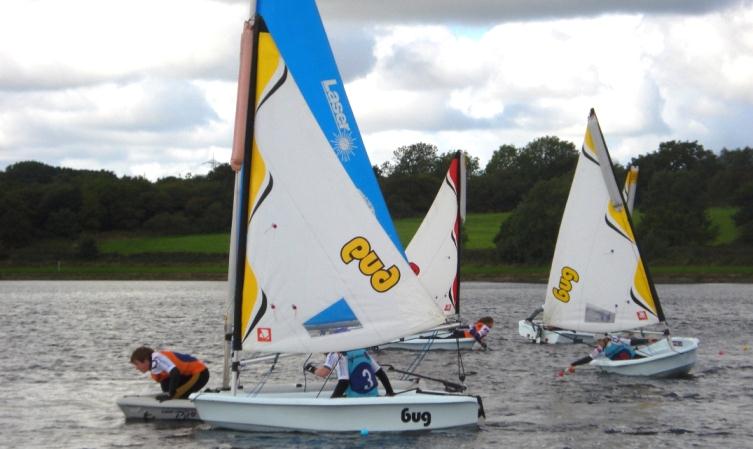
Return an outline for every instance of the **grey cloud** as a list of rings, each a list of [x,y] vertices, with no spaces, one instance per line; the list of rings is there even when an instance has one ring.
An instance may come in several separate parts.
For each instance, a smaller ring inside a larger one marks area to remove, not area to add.
[[[724,9],[739,4],[750,4],[751,0],[495,0],[380,0],[318,0],[318,8],[323,16],[339,20],[353,20],[361,22],[388,23],[465,23],[484,24],[511,21],[592,16],[615,13],[672,14],[702,14],[711,11]],[[247,0],[214,0],[222,3],[249,4]]]
[[[13,157],[9,157],[10,148],[0,149],[6,156],[0,158],[2,165],[25,159],[43,160],[49,163],[57,163],[65,159],[96,159],[105,167],[109,167],[109,161],[126,159],[129,153],[143,151],[157,153],[166,148],[190,148],[210,145],[229,146],[230,136],[217,136],[215,141],[206,142],[216,136],[211,136],[198,139],[193,134],[219,118],[198,89],[186,82],[147,81],[145,85],[146,97],[145,101],[124,105],[119,110],[118,105],[113,105],[116,112],[103,115],[94,104],[88,110],[83,102],[63,109],[51,102],[35,101],[33,107],[26,110],[19,108],[15,121],[16,125],[10,128],[13,138],[12,146]],[[28,94],[0,94],[0,105],[5,109],[28,100]],[[46,118],[58,115],[65,116],[63,120],[52,121]],[[36,93],[40,98],[44,93]]]
[[[373,49],[376,38],[371,29],[351,24],[341,24],[340,26],[332,27],[328,27],[328,36],[339,70],[340,68],[342,78],[346,82],[365,75],[371,71],[376,61],[373,53]]]
[[[148,98],[143,102],[136,105],[132,110],[105,123],[98,123],[98,125],[113,129],[153,131],[183,129],[201,126],[219,118],[205,98],[203,93],[192,84],[185,81],[147,81],[144,85]]]
[[[580,0],[470,0],[466,1],[448,0],[384,0],[380,1],[364,0],[321,0],[318,5],[322,14],[336,19],[396,23],[464,23],[485,24],[509,21],[592,16],[614,13],[675,14],[701,14],[715,10],[719,10],[742,3],[750,4],[750,0]]]

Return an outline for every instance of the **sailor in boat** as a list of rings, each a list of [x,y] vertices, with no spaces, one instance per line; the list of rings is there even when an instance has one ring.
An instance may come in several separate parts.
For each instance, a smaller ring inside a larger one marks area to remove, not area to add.
[[[586,364],[600,357],[605,357],[611,360],[626,360],[643,357],[636,352],[636,346],[650,344],[657,341],[653,338],[630,338],[615,336],[606,336],[597,340],[596,347],[592,350],[590,354],[571,363],[567,370],[568,373],[573,373],[576,366]]]
[[[143,346],[135,349],[131,356],[131,363],[142,373],[149,371],[153,380],[160,383],[163,393],[157,396],[157,400],[162,401],[172,399],[186,399],[190,393],[197,392],[207,384],[209,377],[209,370],[202,361],[190,355],[166,350],[155,351],[151,348]]]
[[[492,317],[486,316],[479,319],[474,325],[463,328],[459,328],[453,331],[453,332],[449,338],[468,338],[472,337],[480,344],[483,349],[487,349],[487,343],[482,340],[489,334],[494,325],[494,321]]]
[[[330,398],[378,396],[377,379],[381,382],[388,396],[394,396],[394,392],[388,377],[376,360],[363,349],[358,349],[345,352],[333,352],[328,354],[325,362],[321,367],[316,367],[312,364],[306,364],[306,370],[321,378],[327,378],[333,370],[337,369],[338,382]]]

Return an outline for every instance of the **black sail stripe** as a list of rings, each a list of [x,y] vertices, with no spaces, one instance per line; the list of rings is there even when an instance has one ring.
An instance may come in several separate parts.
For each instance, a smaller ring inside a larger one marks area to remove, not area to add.
[[[243,339],[244,343],[248,337],[256,326],[265,313],[267,308],[267,298],[265,293],[262,289],[262,300],[259,311],[249,327],[247,332]]]
[[[583,145],[581,150],[584,156],[589,160],[597,165],[599,165],[599,162],[585,149],[585,145]]]
[[[451,181],[449,176],[446,176],[445,178],[445,182],[452,190],[455,193],[456,197],[458,193],[456,188],[452,182]]]
[[[253,216],[259,207],[266,198],[270,193],[273,187],[273,177],[270,172],[269,179],[268,183],[254,207],[248,219],[248,223],[250,223]]]
[[[654,316],[658,318],[656,314],[652,312],[650,308],[637,298],[632,288],[631,289],[630,294],[631,298],[636,304],[650,313]]]
[[[262,99],[257,107],[257,112],[265,102],[284,84],[287,79],[288,70],[286,65],[282,75],[277,81],[273,87],[270,90]]]
[[[606,224],[621,236],[623,237],[632,243],[633,243],[632,239],[624,233],[620,229],[610,222],[610,221],[607,214],[605,214],[605,220]]]

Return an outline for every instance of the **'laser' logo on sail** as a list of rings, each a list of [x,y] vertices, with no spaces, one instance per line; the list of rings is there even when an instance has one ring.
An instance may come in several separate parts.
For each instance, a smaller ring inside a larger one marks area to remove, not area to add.
[[[350,126],[348,122],[347,117],[344,112],[344,108],[340,100],[339,94],[330,88],[338,83],[335,79],[321,81],[321,83],[327,99],[334,119],[337,125],[338,129],[342,130],[351,131]]]
[[[561,275],[559,283],[559,288],[553,288],[552,292],[555,298],[565,303],[569,302],[570,298],[570,291],[572,290],[573,284],[579,281],[579,274],[573,268],[565,266],[561,271]]]
[[[344,245],[341,250],[341,258],[344,263],[348,264],[354,260],[359,260],[359,271],[363,274],[370,277],[371,285],[374,290],[381,293],[385,292],[392,288],[400,280],[400,270],[394,265],[384,270],[384,264],[376,253],[371,249],[370,244],[364,237],[355,237]]]
[[[354,139],[351,132],[351,128],[348,122],[344,107],[340,99],[340,94],[331,88],[337,84],[336,80],[330,79],[321,82],[326,97],[334,120],[337,127],[337,131],[333,133],[330,143],[340,159],[347,162],[354,155],[356,147]]]

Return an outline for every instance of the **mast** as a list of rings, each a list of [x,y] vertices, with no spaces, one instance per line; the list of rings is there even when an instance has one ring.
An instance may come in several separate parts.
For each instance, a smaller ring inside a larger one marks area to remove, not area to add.
[[[599,164],[604,175],[612,204],[616,209],[625,208],[625,212],[629,224],[631,229],[635,229],[632,219],[631,212],[627,207],[625,207],[626,203],[619,188],[618,189],[612,162],[597,118],[593,107],[590,112],[589,119],[593,118],[600,137],[597,141],[603,143],[603,147],[598,143],[595,144],[600,160],[606,162],[605,164]],[[645,271],[651,293],[653,297],[657,312],[657,317],[669,330],[661,304],[648,265],[643,258],[643,253],[640,247],[637,235],[633,231],[633,236]]]
[[[248,23],[251,32],[250,36],[251,42],[250,69],[247,98],[239,99],[246,102],[246,116],[245,131],[243,141],[243,163],[240,173],[239,208],[237,217],[239,226],[235,259],[235,273],[233,319],[232,354],[232,389],[234,394],[238,385],[240,353],[242,349],[242,319],[243,287],[245,276],[246,250],[249,214],[250,181],[251,173],[251,155],[254,138],[254,124],[256,104],[256,87],[259,31],[262,21],[255,12]],[[241,70],[248,70],[245,66]],[[254,1],[251,6],[255,7]]]
[[[465,211],[465,202],[462,197],[465,195],[465,171],[464,169],[465,163],[463,151],[459,150],[456,155],[458,161],[456,175],[458,181],[457,192],[457,215],[456,220],[458,228],[457,231],[457,254],[456,275],[455,308],[458,321],[460,321],[460,267],[462,239],[462,228]]]
[[[236,171],[235,175],[231,229],[228,266],[228,294],[224,318],[224,341],[223,366],[222,389],[225,390],[229,389],[230,383],[230,365],[233,328],[231,321],[234,314],[234,302],[237,255],[237,238],[240,225],[238,217],[240,193],[240,176]]]

